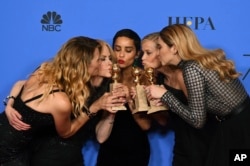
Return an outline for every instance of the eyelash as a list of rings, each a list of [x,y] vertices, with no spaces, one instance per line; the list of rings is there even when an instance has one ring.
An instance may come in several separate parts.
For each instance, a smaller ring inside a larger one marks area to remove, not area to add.
[[[99,58],[99,60],[104,61],[106,60],[106,57],[101,57],[103,58]],[[112,57],[107,57],[107,60],[108,58],[111,62],[112,61]]]

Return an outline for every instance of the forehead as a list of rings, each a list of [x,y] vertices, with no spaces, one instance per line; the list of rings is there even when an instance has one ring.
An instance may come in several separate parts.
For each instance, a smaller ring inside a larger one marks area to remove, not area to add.
[[[115,42],[114,45],[115,46],[130,47],[135,47],[134,42],[133,40],[127,37],[125,37],[121,36],[123,37],[118,37]]]
[[[158,43],[160,44],[164,43],[164,42],[160,36],[158,39]]]
[[[142,47],[143,49],[147,47],[155,47],[157,43],[151,40],[144,40],[142,43]]]
[[[93,59],[99,58],[100,54],[100,52],[98,48],[95,48],[94,55],[93,54]]]
[[[110,51],[107,45],[103,45],[102,48],[101,56],[102,55],[110,55]]]

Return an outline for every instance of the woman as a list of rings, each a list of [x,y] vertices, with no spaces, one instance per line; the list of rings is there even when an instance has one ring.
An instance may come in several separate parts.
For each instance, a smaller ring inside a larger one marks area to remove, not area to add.
[[[60,137],[65,138],[72,136],[80,127],[86,123],[90,116],[94,114],[98,110],[92,110],[86,109],[86,101],[89,95],[89,90],[86,84],[91,76],[97,75],[98,62],[96,63],[99,57],[100,52],[100,47],[99,43],[92,39],[85,37],[75,37],[66,42],[59,51],[52,61],[43,63],[26,81],[18,82],[13,88],[6,106],[9,107],[13,106],[22,116],[23,121],[30,124],[31,128],[26,131],[19,131],[12,128],[9,124],[4,112],[0,116],[1,120],[0,127],[1,134],[0,139],[0,163],[3,165],[9,165],[8,162],[17,161],[22,154],[23,149],[25,149],[33,138],[34,135],[46,129],[54,127]],[[75,116],[74,120],[69,119],[71,115]],[[84,112],[81,110],[87,110]]]
[[[91,134],[91,128],[92,122],[94,119],[93,117],[89,122],[83,126],[76,134],[69,138],[65,139],[60,138],[54,130],[46,130],[46,133],[42,133],[35,136],[37,137],[30,148],[32,149],[31,161],[31,165],[37,165],[35,166],[44,165],[63,166],[63,165],[67,166],[69,165],[80,166],[84,165],[83,160],[82,151],[82,147],[85,141]],[[96,110],[106,109],[107,110],[112,106],[116,105],[119,103],[112,104],[111,102],[115,103],[113,99],[118,98],[113,94],[105,93],[106,89],[105,86],[107,83],[102,79],[105,77],[111,77],[111,70],[113,53],[108,44],[103,41],[99,40],[98,41],[101,45],[101,54],[98,58],[98,75],[92,76],[90,80],[87,84],[90,89],[90,95],[87,100],[87,107],[91,110],[95,109]],[[7,110],[10,122],[13,126],[19,130],[26,129],[25,125],[15,117],[15,112],[11,109]],[[20,115],[17,116],[20,118]]]
[[[150,114],[157,122],[163,126],[167,126],[173,129],[175,133],[175,142],[173,152],[174,156],[173,157],[172,166],[183,166],[188,163],[193,166],[200,166],[205,164],[205,160],[207,155],[208,147],[206,140],[209,136],[205,129],[196,129],[192,127],[182,119],[170,110],[166,111],[158,112],[152,115]],[[142,60],[143,65],[146,69],[150,67],[155,69],[155,72],[158,85],[162,85],[184,104],[187,105],[187,90],[184,83],[183,76],[181,69],[172,65],[170,66],[162,66],[158,58],[159,50],[157,45],[158,41],[159,33],[157,32],[146,35],[142,40],[142,49],[143,53]],[[169,114],[171,116],[167,118]]]
[[[226,59],[224,52],[220,49],[214,50],[208,50],[202,47],[192,30],[187,25],[176,25],[178,24],[165,27],[160,31],[160,36],[158,42],[160,51],[159,52],[159,58],[163,66],[168,65],[174,65],[179,67],[183,70],[184,81],[187,88],[188,100],[188,106],[183,104],[170,92],[164,88],[152,85],[146,88],[148,93],[148,98],[160,98],[162,102],[166,103],[170,108],[174,112],[192,126],[196,128],[201,128],[206,124],[207,114],[210,113],[214,114],[220,122],[217,126],[210,148],[209,154],[207,160],[207,165],[219,166],[225,165],[229,165],[229,152],[233,149],[250,149],[250,126],[248,125],[250,118],[250,105],[249,96],[238,78],[239,76],[232,61]]]
[[[113,48],[117,61],[118,65],[120,69],[120,77],[119,82],[123,85],[123,89],[126,94],[127,103],[126,106],[127,110],[118,111],[114,114],[104,113],[101,120],[96,127],[97,140],[101,143],[97,159],[97,166],[118,166],[116,165],[123,166],[131,165],[142,166],[147,166],[149,161],[150,150],[149,145],[147,134],[144,130],[148,130],[148,120],[146,115],[140,113],[136,114],[131,114],[134,110],[134,104],[128,89],[135,86],[133,81],[132,72],[133,66],[135,59],[139,56],[140,50],[140,38],[137,33],[130,29],[123,29],[118,31],[113,38]]]

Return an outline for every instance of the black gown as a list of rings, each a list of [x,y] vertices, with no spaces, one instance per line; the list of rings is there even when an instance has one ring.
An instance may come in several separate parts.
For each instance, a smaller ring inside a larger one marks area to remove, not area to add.
[[[215,124],[214,120],[211,115],[207,117],[209,117],[208,122],[205,126],[205,127],[201,129],[197,129],[193,128],[190,124],[186,123],[181,117],[171,111],[169,111],[170,117],[170,124],[169,128],[173,129],[175,133],[175,143],[173,149],[173,157],[172,166],[186,166],[187,164],[191,166],[201,166],[205,165],[206,158],[208,154],[209,145],[209,141],[211,138]],[[186,105],[188,104],[187,98],[186,97],[183,91],[179,89],[176,89],[165,84],[164,83],[164,77],[161,73],[158,76],[158,84],[163,84],[168,91],[172,93],[175,97],[179,99],[179,101]]]
[[[16,98],[13,106],[22,116],[23,121],[31,125],[31,129],[24,131],[20,131],[16,130],[10,125],[4,111],[0,115],[0,166],[29,166],[28,153],[28,147],[33,138],[35,134],[48,129],[54,126],[54,121],[52,115],[50,114],[38,112],[27,106],[26,103],[34,100],[41,97],[43,95],[39,95],[28,100],[24,101],[21,100],[21,96],[23,87],[20,92]],[[58,92],[56,90],[51,92]]]
[[[70,137],[65,139],[59,137],[54,128],[49,131],[36,135],[36,138],[31,149],[32,150],[31,161],[31,166],[84,166],[84,156],[82,153],[82,149],[87,139],[95,139],[95,126],[97,122],[101,119],[97,116],[87,122],[77,133]],[[87,102],[88,106],[92,104],[95,100],[102,96],[107,90],[109,83],[110,79],[104,79],[100,87],[93,87],[89,84],[91,94]]]
[[[208,116],[207,124],[201,129],[196,129],[187,123],[177,115],[174,113],[170,111],[170,124],[175,133],[175,142],[173,150],[173,159],[172,166],[186,166],[188,162],[189,164],[187,165],[194,166],[201,166],[205,165],[206,158],[208,154],[209,144],[216,122],[214,120],[212,116]],[[166,85],[165,84],[166,89],[167,89],[184,104],[187,104],[187,100],[184,94],[181,90],[175,89]]]
[[[184,79],[188,92],[188,106],[181,103],[172,93],[168,91],[162,96],[161,101],[167,104],[172,111],[187,122],[189,124],[195,128],[202,128],[201,132],[192,132],[195,137],[198,141],[207,143],[209,144],[200,150],[195,147],[190,147],[190,152],[195,152],[199,157],[205,148],[206,152],[206,158],[202,161],[208,166],[229,166],[230,150],[237,149],[250,149],[250,124],[249,126],[250,116],[249,110],[250,106],[250,100],[244,87],[239,79],[229,79],[226,81],[222,81],[217,72],[213,70],[209,70],[202,68],[196,61],[181,61],[178,65],[182,70]],[[219,117],[222,121],[220,123],[215,121],[215,117]],[[199,142],[195,142],[196,146]]]
[[[143,131],[135,121],[132,114],[127,105],[126,104],[127,110],[125,111],[117,111],[116,115],[113,128],[108,140],[101,144],[97,158],[97,166],[147,166],[149,162],[150,154],[150,148],[148,139],[147,132]]]

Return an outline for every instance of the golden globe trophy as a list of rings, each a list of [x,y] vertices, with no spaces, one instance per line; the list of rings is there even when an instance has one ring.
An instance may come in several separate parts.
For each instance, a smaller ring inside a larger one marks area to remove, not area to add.
[[[112,92],[118,82],[118,81],[120,78],[120,69],[117,64],[113,64],[112,67],[112,77],[113,83],[110,84],[110,92]],[[123,105],[120,106],[112,107],[112,110],[120,111],[121,110],[127,110],[127,108]]]
[[[134,82],[136,86],[135,85],[136,94],[135,99],[135,103],[136,111],[132,112],[134,113],[141,112],[147,112],[149,108],[146,95],[145,91],[142,85],[140,85],[140,78],[142,73],[142,69],[141,69],[137,67],[133,67],[132,74],[134,77]]]
[[[168,110],[168,108],[166,105],[160,106],[158,106],[154,105],[154,104],[153,100],[150,100],[149,103],[150,103],[150,107],[147,113],[148,114],[154,113],[160,111],[164,111]],[[147,68],[146,71],[146,75],[150,84],[152,85],[155,84],[154,69],[152,68]]]

